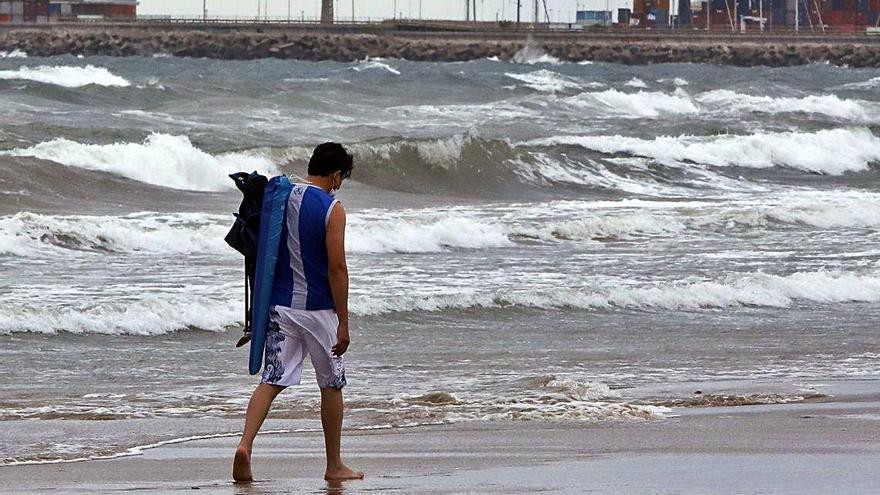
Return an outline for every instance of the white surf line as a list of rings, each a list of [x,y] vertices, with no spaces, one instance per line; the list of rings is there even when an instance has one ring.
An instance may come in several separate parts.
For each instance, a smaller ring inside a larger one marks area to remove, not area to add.
[[[149,444],[132,447],[122,452],[113,454],[97,455],[67,459],[25,460],[15,460],[8,462],[0,462],[0,467],[27,465],[56,464],[61,464],[91,461],[109,460],[142,455],[145,451],[165,446],[200,440],[238,436],[241,432],[228,432],[215,434],[199,435],[171,439]],[[382,425],[354,427],[350,429],[357,431],[367,431],[440,425],[449,424],[442,422],[416,423],[409,423],[401,425],[386,424]],[[260,431],[260,435],[300,433],[316,433],[323,430],[315,428],[290,429]]]
[[[0,464],[0,467],[7,466],[72,463],[99,460],[107,460],[141,455],[147,450],[169,445],[178,444],[198,440],[229,437],[240,435],[240,432],[217,433],[216,434],[200,435],[171,439],[149,444],[132,447],[122,452],[113,454],[99,455],[67,459],[27,460],[14,461]],[[316,432],[321,430],[313,429],[299,429],[297,430],[273,430],[262,432],[260,434],[275,434],[308,432]]]

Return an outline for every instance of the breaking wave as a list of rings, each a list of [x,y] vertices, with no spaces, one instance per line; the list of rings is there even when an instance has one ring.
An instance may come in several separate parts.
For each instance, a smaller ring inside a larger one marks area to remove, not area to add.
[[[559,59],[548,54],[531,40],[529,40],[512,58],[513,63],[526,65],[545,64],[558,65],[562,63]]]
[[[138,252],[168,254],[211,253],[230,253],[230,248],[222,241],[231,223],[230,216],[180,213],[161,215],[143,213],[124,216],[56,216],[22,212],[12,216],[0,218],[0,254],[11,254],[17,256],[27,256],[44,249],[58,248],[71,250],[99,252]]]
[[[799,98],[795,97],[776,97],[747,95],[728,90],[716,90],[698,95],[695,99],[699,104],[725,112],[731,112],[744,113],[748,112],[777,114],[790,113],[820,114],[835,118],[856,122],[866,122],[872,120],[865,107],[869,103],[856,100],[843,99],[835,95],[811,95]]]
[[[642,89],[646,89],[648,86],[642,79],[635,77],[632,78],[623,85],[630,87]]]
[[[450,208],[399,210],[364,210],[349,212],[348,251],[357,254],[396,253],[427,253],[463,249],[505,248],[517,243],[538,241],[549,243],[590,240],[630,240],[711,232],[715,235],[737,235],[743,231],[799,229],[872,229],[880,226],[880,196],[854,192],[846,194],[802,194],[796,197],[767,197],[760,201],[656,203],[649,201],[627,203],[579,201],[534,203],[512,207],[508,205],[486,206],[482,208]],[[233,255],[223,238],[232,222],[232,216],[200,213],[139,213],[120,216],[54,215],[21,212],[0,219],[0,255],[31,256],[41,253],[51,255],[58,249],[97,253],[204,254]]]
[[[564,109],[571,108],[595,112],[599,115],[635,118],[659,118],[664,116],[705,114],[726,116],[752,113],[775,114],[795,114],[820,115],[857,124],[872,123],[880,120],[880,106],[874,102],[841,98],[835,95],[809,95],[801,97],[778,97],[749,95],[729,90],[714,90],[692,95],[683,90],[688,81],[677,79],[671,81],[677,87],[673,92],[647,91],[648,86],[642,79],[634,78],[622,85],[638,91],[623,91],[616,89],[607,89],[603,91],[586,91],[573,96],[560,97],[553,95],[548,96],[550,102],[558,104]],[[593,84],[574,86],[575,82],[549,71],[540,71],[515,77],[533,89],[547,93],[554,93],[579,87],[593,87]],[[665,83],[670,80],[658,80]]]
[[[459,310],[477,308],[499,308],[514,307],[548,309],[613,310],[672,310],[695,311],[744,307],[762,307],[787,308],[798,304],[817,303],[880,302],[880,275],[843,272],[818,271],[814,272],[797,272],[786,276],[761,273],[730,273],[713,280],[687,280],[641,285],[631,280],[622,280],[612,283],[604,282],[593,287],[577,288],[542,288],[483,290],[470,289],[442,294],[419,295],[415,294],[375,297],[360,295],[353,297],[352,309],[359,315],[375,315],[398,312]]]
[[[839,87],[842,89],[872,89],[877,88],[880,84],[880,77],[875,77],[866,81],[846,84]]]
[[[32,256],[42,252],[50,256],[56,249],[101,253],[141,253],[165,255],[182,254],[197,254],[236,255],[223,239],[233,221],[232,216],[195,213],[181,213],[167,214],[141,213],[123,216],[57,216],[22,212],[12,216],[0,217],[0,255]],[[481,220],[469,215],[429,212],[400,215],[389,212],[373,213],[368,211],[350,213],[348,219],[347,250],[352,253],[418,253],[439,252],[454,249],[474,249],[509,246],[513,244],[502,224]]]
[[[16,48],[9,52],[5,51],[0,51],[0,59],[7,58],[27,58],[27,54],[19,49]]]
[[[880,140],[868,128],[841,128],[811,132],[758,133],[750,135],[736,135],[659,137],[650,140],[621,136],[565,136],[534,141],[527,144],[548,145],[574,145],[609,154],[625,153],[650,158],[662,164],[678,166],[687,163],[715,166],[735,166],[753,168],[787,167],[815,173],[837,175],[847,172],[858,172],[867,170],[870,164],[880,161]]]
[[[671,236],[683,231],[687,228],[685,224],[672,217],[649,214],[626,214],[611,216],[593,216],[556,222],[550,222],[534,229],[520,229],[516,231],[517,235],[527,238],[534,238],[544,240],[602,240],[625,239],[647,235]]]
[[[8,70],[0,71],[0,79],[13,80],[26,80],[69,88],[77,88],[92,85],[108,87],[127,87],[131,85],[129,81],[119,76],[113,74],[106,68],[87,65],[83,67],[63,66],[40,66],[32,68],[23,66],[16,70]]]
[[[14,156],[28,156],[52,161],[68,166],[111,173],[149,184],[177,189],[200,191],[218,191],[234,189],[234,183],[228,178],[228,174],[246,170],[257,170],[262,173],[277,174],[275,165],[267,158],[241,153],[231,153],[212,155],[197,148],[184,136],[153,133],[141,143],[117,143],[104,145],[80,143],[63,138],[41,143],[29,148],[12,150],[2,153]]]
[[[880,301],[880,274],[831,271],[816,271],[777,275],[759,272],[723,274],[714,279],[699,280],[694,277],[675,281],[649,282],[626,279],[602,279],[582,288],[534,283],[518,283],[499,288],[488,282],[483,288],[460,287],[432,288],[423,292],[415,290],[396,290],[392,293],[372,289],[353,293],[350,306],[354,315],[365,316],[399,313],[457,311],[481,308],[531,308],[547,310],[574,309],[589,311],[714,311],[747,307],[787,308],[800,305],[863,302],[875,303]],[[16,332],[133,335],[158,335],[189,329],[220,331],[242,323],[242,305],[240,293],[231,286],[224,285],[212,290],[217,293],[209,296],[184,288],[178,291],[148,293],[129,300],[121,297],[114,300],[62,306],[25,302],[0,306],[0,335]]]
[[[402,218],[388,219],[368,218],[372,215],[356,214],[349,217],[348,248],[354,253],[417,253],[442,251],[451,248],[469,248],[473,249],[508,246],[513,244],[501,225],[459,215],[439,214],[431,214]]]
[[[41,304],[25,304],[5,305],[0,308],[0,335],[15,332],[41,333],[52,334],[62,332],[78,334],[140,335],[160,335],[184,329],[198,329],[212,331],[221,331],[232,325],[241,324],[244,304],[238,298],[231,300],[218,300],[196,295],[182,293],[178,295],[158,295],[146,294],[137,300],[62,308]]]
[[[700,190],[753,190],[759,185],[737,177],[723,177],[721,171],[688,166],[688,164],[758,168],[783,167],[830,175],[864,171],[880,159],[880,140],[868,128],[856,127],[808,132],[757,133],[752,135],[666,136],[650,139],[622,136],[559,136],[518,143],[463,134],[440,138],[397,138],[359,142],[348,146],[357,159],[357,181],[387,189],[430,194],[481,195],[547,194],[558,186],[615,194],[622,192],[649,195],[691,195]],[[286,172],[296,172],[312,153],[309,145],[275,149],[265,148],[214,155],[196,147],[186,136],[154,133],[141,142],[121,142],[110,144],[87,144],[61,138],[0,153],[4,155],[48,160],[70,167],[112,174],[151,185],[190,191],[231,191],[235,187],[226,175],[243,170],[253,170],[272,175],[281,173],[280,164],[297,163]],[[586,151],[580,154],[547,148],[559,145],[578,146],[590,151],[633,158],[629,162],[618,157],[606,158]],[[644,166],[645,157],[667,167],[663,168]]]
[[[507,141],[495,139],[484,139],[470,135],[457,135],[446,138],[432,139],[402,139],[360,142],[349,146],[357,161],[357,181],[387,189],[418,193],[455,195],[461,197],[471,195],[480,197],[538,195],[551,193],[556,186],[578,189],[587,189],[604,194],[617,194],[621,191],[647,195],[670,194],[674,195],[693,194],[695,186],[713,188],[724,182],[720,180],[702,180],[682,186],[674,184],[674,180],[662,177],[662,172],[645,172],[644,167],[623,171],[613,171],[605,165],[588,158],[581,159],[548,151],[513,145]],[[272,155],[276,163],[307,162],[310,151],[306,146],[281,150]],[[735,188],[749,189],[748,184],[740,183]]]
[[[368,59],[358,63],[356,66],[349,67],[351,71],[360,72],[367,70],[382,70],[397,76],[401,75],[400,71],[381,61],[381,59]]]
[[[504,73],[508,77],[523,82],[525,86],[540,92],[554,93],[566,90],[577,89],[581,87],[579,83],[563,76],[555,72],[543,69],[538,71],[523,74],[517,73]]]
[[[671,94],[659,92],[640,91],[636,93],[626,93],[612,88],[601,92],[587,92],[563,99],[564,104],[595,111],[597,104],[601,105],[600,109],[607,113],[621,115],[634,118],[657,118],[665,115],[688,114],[698,114],[701,110],[690,97],[681,91]]]

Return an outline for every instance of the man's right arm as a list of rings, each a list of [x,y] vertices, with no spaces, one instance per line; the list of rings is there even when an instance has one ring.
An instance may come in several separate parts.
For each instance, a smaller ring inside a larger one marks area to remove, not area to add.
[[[336,203],[331,211],[327,226],[326,239],[329,269],[329,280],[335,308],[339,322],[339,326],[337,330],[337,343],[331,348],[334,355],[341,356],[346,352],[350,342],[348,315],[348,301],[349,281],[347,265],[345,254],[345,238],[346,216],[342,204]]]

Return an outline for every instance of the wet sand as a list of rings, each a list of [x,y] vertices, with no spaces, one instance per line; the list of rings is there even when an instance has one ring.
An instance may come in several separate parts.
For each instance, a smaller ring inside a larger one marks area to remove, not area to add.
[[[202,494],[359,493],[605,493],[724,494],[728,493],[875,494],[880,481],[876,468],[880,459],[880,403],[876,397],[861,397],[845,404],[840,402],[673,410],[675,417],[656,421],[579,424],[526,422],[454,424],[402,429],[348,432],[343,441],[349,464],[367,472],[367,479],[333,487],[321,480],[323,444],[319,433],[264,435],[258,441],[254,455],[254,473],[259,481],[249,485],[234,485],[228,478],[235,437],[192,441],[151,449],[136,457],[63,464],[0,467],[0,486],[3,493],[139,493],[176,493],[195,490]]]

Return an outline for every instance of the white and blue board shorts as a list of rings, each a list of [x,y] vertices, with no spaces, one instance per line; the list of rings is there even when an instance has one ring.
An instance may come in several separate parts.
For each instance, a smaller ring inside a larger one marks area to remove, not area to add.
[[[273,306],[267,331],[264,367],[261,383],[286,387],[300,384],[304,361],[307,355],[311,358],[319,387],[341,389],[347,384],[342,356],[334,356],[331,350],[337,339],[338,318],[334,310],[301,310],[280,306]]]

